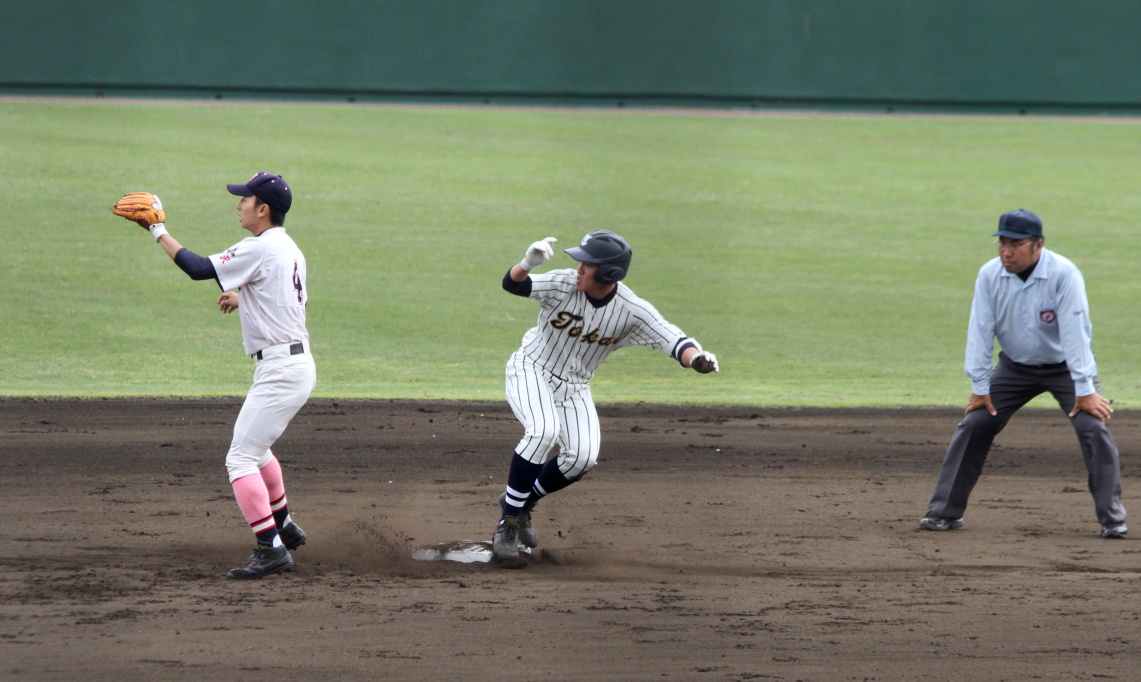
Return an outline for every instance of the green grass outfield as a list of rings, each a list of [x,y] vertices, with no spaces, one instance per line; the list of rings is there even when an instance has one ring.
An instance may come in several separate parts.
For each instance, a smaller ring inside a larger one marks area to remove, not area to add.
[[[142,231],[108,209],[125,191],[155,191],[168,209],[168,228],[185,246],[203,255],[220,252],[245,236],[224,186],[264,169],[285,175],[296,195],[286,226],[309,258],[310,328],[322,397],[501,399],[503,366],[537,316],[537,305],[501,291],[501,277],[535,239],[556,235],[565,249],[591,229],[608,228],[627,236],[636,252],[627,285],[720,357],[722,373],[700,377],[648,348],[622,349],[598,371],[593,390],[598,401],[838,406],[961,405],[970,389],[961,371],[965,329],[976,269],[995,254],[991,235],[1000,212],[1026,206],[1044,218],[1048,246],[1076,261],[1086,274],[1104,393],[1122,407],[1141,407],[1141,315],[1137,314],[1141,211],[1141,125],[1135,120],[747,114],[164,102],[0,100],[0,259],[5,287],[0,338],[0,396],[243,395],[253,370],[241,350],[238,318],[217,313],[215,284],[189,280]],[[573,265],[560,249],[551,266]]]

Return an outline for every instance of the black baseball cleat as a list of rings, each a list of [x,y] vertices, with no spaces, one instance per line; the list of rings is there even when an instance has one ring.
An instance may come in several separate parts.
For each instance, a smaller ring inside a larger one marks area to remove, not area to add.
[[[531,512],[525,508],[525,510],[520,512],[517,535],[517,541],[528,548],[533,548],[537,546],[537,538],[531,522]]]
[[[507,559],[515,559],[519,557],[518,541],[519,519],[515,517],[503,517],[497,526],[493,539],[492,548],[496,557]]]
[[[1116,522],[1102,525],[1100,533],[1101,537],[1110,539],[1123,538],[1125,537],[1128,531],[1127,527],[1124,522]]]
[[[960,528],[964,525],[964,521],[962,517],[945,517],[929,513],[918,523],[921,529],[936,531],[946,531]]]
[[[285,546],[275,547],[265,547],[259,546],[250,557],[249,563],[246,567],[233,569],[228,572],[228,578],[237,579],[259,579],[267,575],[278,574],[292,569],[293,561]]]
[[[528,499],[527,503],[523,506],[518,518],[519,518],[517,537],[518,542],[530,548],[537,548],[537,537],[531,522],[531,510],[537,505],[537,500],[533,494]],[[506,504],[506,493],[502,493],[499,499],[500,508],[505,510]]]
[[[291,521],[290,522],[280,529],[279,528],[278,534],[287,550],[294,550],[307,542],[307,534],[295,523]]]

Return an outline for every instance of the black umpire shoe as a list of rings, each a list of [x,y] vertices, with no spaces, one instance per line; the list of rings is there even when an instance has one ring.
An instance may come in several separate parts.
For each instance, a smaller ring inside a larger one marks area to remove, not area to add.
[[[246,567],[229,570],[228,577],[235,579],[259,579],[267,575],[277,574],[292,569],[293,561],[285,546],[275,547],[265,547],[259,545],[250,558],[249,563]]]
[[[964,521],[962,517],[946,517],[928,513],[919,523],[920,528],[927,530],[938,531],[943,531],[952,530],[960,528],[964,525]]]
[[[277,532],[287,550],[294,550],[307,542],[307,534],[295,523],[291,521],[283,527]]]
[[[500,521],[496,529],[493,540],[493,552],[497,557],[505,559],[517,559],[519,554],[518,542],[519,519],[515,517],[504,517]]]
[[[532,495],[520,511],[517,535],[518,542],[529,548],[537,547],[537,537],[531,522],[531,511],[536,505],[538,500]],[[502,493],[499,499],[501,509],[506,507],[506,493]]]

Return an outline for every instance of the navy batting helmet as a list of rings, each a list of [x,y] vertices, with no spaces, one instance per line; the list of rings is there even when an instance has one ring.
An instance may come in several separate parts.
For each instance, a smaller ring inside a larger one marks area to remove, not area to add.
[[[605,285],[615,284],[627,275],[632,257],[632,251],[628,244],[621,236],[607,230],[594,230],[584,237],[579,246],[564,251],[577,261],[599,265],[593,276],[596,281]]]

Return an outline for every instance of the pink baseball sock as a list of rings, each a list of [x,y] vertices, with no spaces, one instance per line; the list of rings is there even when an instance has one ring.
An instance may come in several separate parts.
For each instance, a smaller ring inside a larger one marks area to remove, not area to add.
[[[248,475],[235,480],[232,485],[236,499],[243,514],[255,535],[259,544],[266,545],[280,545],[273,514],[270,508],[270,499],[266,484],[259,475]]]
[[[279,461],[272,454],[269,463],[259,471],[266,486],[270,503],[270,508],[278,528],[284,527],[291,520],[289,516],[288,502],[286,497],[282,471]]]

